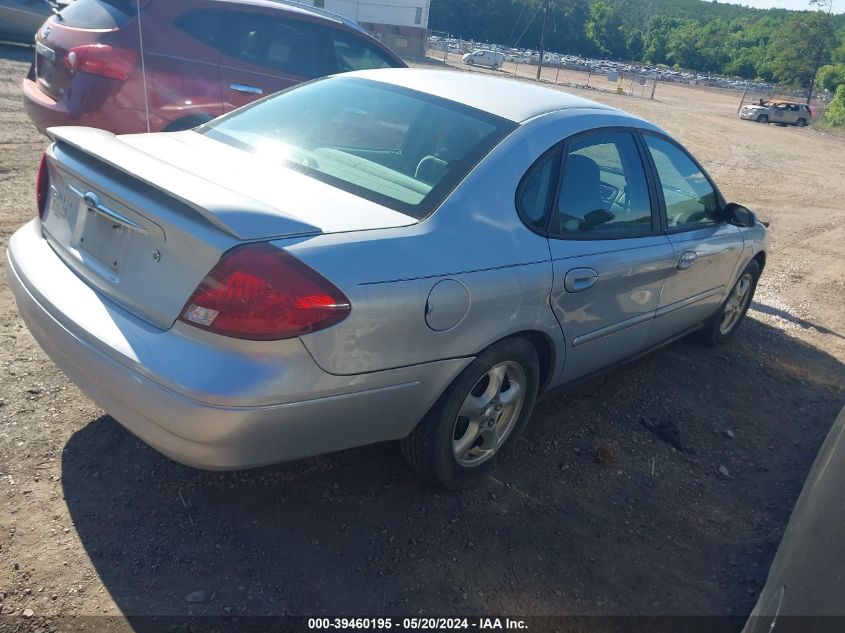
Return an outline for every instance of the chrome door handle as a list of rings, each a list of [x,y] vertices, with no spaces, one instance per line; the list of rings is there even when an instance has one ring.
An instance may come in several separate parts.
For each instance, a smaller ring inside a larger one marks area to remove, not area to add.
[[[572,293],[580,292],[591,288],[596,282],[599,276],[597,272],[590,268],[576,268],[567,272],[564,279],[564,286],[566,291]]]
[[[259,95],[263,94],[263,89],[258,87],[245,84],[235,83],[230,84],[230,89],[243,94],[252,94]]]
[[[696,251],[687,251],[682,253],[679,259],[679,262],[676,269],[682,270],[690,268],[698,258]]]

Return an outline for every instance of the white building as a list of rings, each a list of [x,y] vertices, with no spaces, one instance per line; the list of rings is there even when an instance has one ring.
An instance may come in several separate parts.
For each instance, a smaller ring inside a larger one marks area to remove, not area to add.
[[[397,54],[407,57],[424,57],[428,34],[428,19],[431,0],[296,0],[301,3],[330,11],[358,23],[372,35],[394,50]]]

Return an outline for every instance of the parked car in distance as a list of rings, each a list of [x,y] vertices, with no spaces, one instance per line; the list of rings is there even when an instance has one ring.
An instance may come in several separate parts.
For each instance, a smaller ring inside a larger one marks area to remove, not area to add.
[[[405,66],[401,59],[358,26],[319,9],[270,0],[153,0],[142,4],[141,21],[144,51],[141,57],[137,4],[134,0],[79,0],[48,20],[37,34],[34,62],[21,88],[27,113],[39,129],[60,125],[84,125],[121,133],[187,129],[267,95],[315,77],[354,70]]]
[[[52,15],[55,10],[60,10],[74,0],[0,0],[0,40],[33,45],[36,32],[48,17]]]
[[[485,66],[497,70],[501,67],[505,60],[505,55],[500,52],[489,50],[475,50],[462,56],[462,62],[470,66],[474,65]]]
[[[742,633],[825,633],[841,629],[838,623],[845,617],[845,604],[842,599],[845,588],[845,558],[841,544],[841,527],[845,518],[845,507],[842,503],[842,482],[845,477],[845,409],[843,409],[829,431],[809,473],[786,528],[768,574],[767,581]]]
[[[658,127],[624,112],[551,89],[482,75],[415,69],[388,69],[350,73],[309,82],[185,132],[118,136],[85,127],[53,128],[37,181],[39,216],[13,234],[8,245],[8,278],[25,321],[39,343],[66,374],[119,422],[161,452],[194,467],[232,469],[288,460],[386,440],[400,440],[406,461],[421,475],[450,488],[468,487],[486,476],[524,430],[538,394],[610,367],[692,332],[712,346],[730,341],[745,316],[767,256],[768,231],[747,208],[726,202],[714,183],[688,152]]]
[[[782,125],[794,125],[800,127],[804,127],[810,124],[813,118],[811,110],[807,104],[784,101],[761,101],[763,103],[751,104],[743,106],[740,112],[740,118],[763,123],[774,123]]]

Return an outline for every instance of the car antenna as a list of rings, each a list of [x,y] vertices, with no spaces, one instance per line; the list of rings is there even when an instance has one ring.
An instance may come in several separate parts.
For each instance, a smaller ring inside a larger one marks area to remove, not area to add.
[[[148,134],[151,130],[150,126],[149,103],[147,88],[147,80],[145,66],[145,60],[143,40],[142,17],[142,0],[136,0],[139,37],[140,56],[142,76],[144,97],[146,128]]]

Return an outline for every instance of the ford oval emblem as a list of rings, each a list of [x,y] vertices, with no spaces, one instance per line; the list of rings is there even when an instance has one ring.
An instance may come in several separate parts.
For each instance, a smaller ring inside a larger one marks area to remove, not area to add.
[[[86,205],[91,208],[95,208],[100,205],[100,201],[99,197],[96,193],[92,192],[86,192],[82,198]]]

